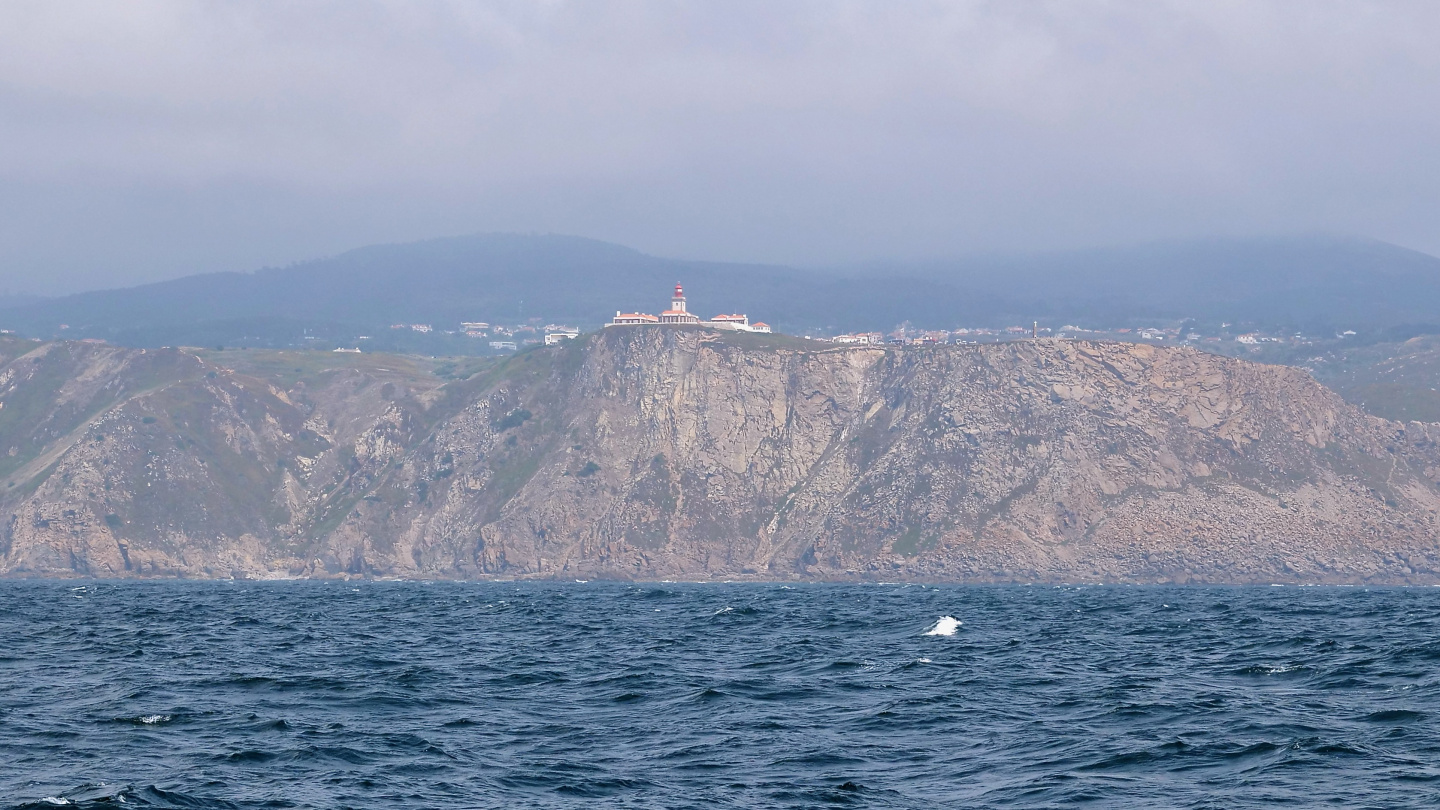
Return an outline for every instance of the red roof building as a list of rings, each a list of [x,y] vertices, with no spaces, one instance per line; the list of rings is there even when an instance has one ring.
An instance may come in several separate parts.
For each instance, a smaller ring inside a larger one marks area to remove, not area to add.
[[[703,325],[725,330],[740,331],[771,332],[770,327],[764,324],[751,324],[746,314],[720,314],[708,321],[703,321],[697,316],[689,312],[682,285],[677,283],[674,289],[670,308],[664,311],[658,316],[641,313],[623,313],[619,311],[607,326],[660,324],[665,325]]]
[[[654,324],[659,322],[659,318],[653,315],[641,313],[623,313],[618,310],[610,325],[631,325]]]

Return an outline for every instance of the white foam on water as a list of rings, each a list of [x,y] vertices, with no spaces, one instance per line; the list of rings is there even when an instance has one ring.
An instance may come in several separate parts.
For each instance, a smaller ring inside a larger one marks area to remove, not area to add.
[[[720,615],[733,612],[733,608],[729,606],[726,606],[714,612],[712,615]]]
[[[168,715],[157,715],[149,715],[140,718],[140,722],[147,725],[153,725],[163,723],[168,721],[172,718]]]
[[[47,796],[42,799],[43,802],[53,805],[59,806],[63,806],[71,804],[70,800],[60,797],[53,797]]]
[[[923,634],[927,636],[953,636],[963,623],[959,620],[951,616],[942,616]]]
[[[925,658],[917,658],[917,663],[925,664],[932,663],[931,659]]]

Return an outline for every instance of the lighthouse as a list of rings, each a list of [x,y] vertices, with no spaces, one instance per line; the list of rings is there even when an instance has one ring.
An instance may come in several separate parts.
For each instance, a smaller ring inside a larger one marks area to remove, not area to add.
[[[685,298],[681,284],[677,283],[675,286],[670,309],[662,312],[659,319],[660,323],[677,324],[699,324],[699,317],[687,311]]]
[[[682,285],[676,282],[672,295],[670,307],[658,316],[641,313],[617,311],[615,317],[607,326],[635,326],[655,324],[668,325],[701,325],[719,330],[770,333],[771,329],[768,325],[761,323],[751,324],[747,316],[743,314],[718,315],[707,321],[703,321],[696,315],[688,311],[687,302]]]

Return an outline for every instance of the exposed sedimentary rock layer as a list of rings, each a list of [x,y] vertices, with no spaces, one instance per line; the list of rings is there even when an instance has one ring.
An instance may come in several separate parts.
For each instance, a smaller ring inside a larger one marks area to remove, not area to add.
[[[1297,369],[1252,364],[1186,349],[1046,340],[968,347],[836,348],[801,341],[685,328],[615,329],[565,345],[528,351],[462,380],[448,381],[380,357],[285,373],[236,367],[221,355],[12,341],[0,351],[0,456],[7,527],[0,548],[0,571],[9,575],[517,577],[1149,582],[1440,582],[1436,426],[1388,422],[1363,414]]]

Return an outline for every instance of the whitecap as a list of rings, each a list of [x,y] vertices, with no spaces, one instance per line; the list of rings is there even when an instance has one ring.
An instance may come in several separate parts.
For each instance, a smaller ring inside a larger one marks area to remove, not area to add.
[[[931,659],[921,657],[921,658],[916,659],[917,663],[925,664],[932,663]]]
[[[940,618],[923,634],[927,636],[953,636],[963,623],[959,620],[949,615]]]
[[[1277,664],[1277,666],[1266,666],[1266,663],[1259,666],[1250,667],[1249,672],[1257,673],[1255,675],[1283,675],[1288,672],[1297,672],[1295,671],[1303,668],[1298,664]]]
[[[71,804],[71,801],[62,797],[55,797],[47,796],[42,799],[43,802],[57,806],[63,806]]]
[[[727,606],[714,612],[712,615],[720,615],[733,612],[733,607]]]
[[[157,714],[153,715],[150,715],[139,718],[141,723],[148,725],[154,725],[167,722],[172,718],[168,715],[162,715]]]

